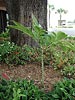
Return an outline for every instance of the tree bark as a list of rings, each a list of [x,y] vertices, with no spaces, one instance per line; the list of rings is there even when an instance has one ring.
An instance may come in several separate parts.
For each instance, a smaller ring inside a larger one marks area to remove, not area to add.
[[[41,24],[43,28],[47,30],[47,0],[5,0],[6,4],[6,8],[9,15],[10,22],[12,20],[14,20],[24,25],[25,26],[30,27],[32,26],[32,22],[31,19],[32,21],[31,14],[33,13],[37,19],[40,24]],[[13,29],[11,31],[10,37],[11,35],[11,41],[19,45],[27,44],[32,46],[36,46],[38,44],[36,43],[35,42],[35,41],[27,35],[23,34],[25,35],[21,34],[21,32]]]
[[[49,8],[49,29],[51,25],[50,26],[51,22],[51,12]]]
[[[7,27],[7,23],[6,14],[7,12],[3,10],[0,10],[0,34],[5,31],[6,25]]]
[[[60,25],[61,27],[62,20],[61,16],[62,17],[61,13],[60,12]]]

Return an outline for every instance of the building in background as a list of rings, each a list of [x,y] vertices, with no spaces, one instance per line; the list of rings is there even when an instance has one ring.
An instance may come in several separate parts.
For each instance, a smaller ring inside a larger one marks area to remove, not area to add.
[[[65,26],[66,24],[66,20],[59,20],[58,21],[58,26],[60,26],[60,21],[61,21],[61,26]]]

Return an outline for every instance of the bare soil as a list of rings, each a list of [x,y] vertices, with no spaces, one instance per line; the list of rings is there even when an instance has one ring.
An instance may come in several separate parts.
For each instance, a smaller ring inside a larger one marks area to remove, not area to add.
[[[11,79],[19,79],[17,78],[21,79],[25,79],[34,80],[34,83],[39,86],[40,89],[41,87],[41,75],[42,77],[41,72],[41,66],[37,64],[25,64],[24,66],[20,65],[15,67],[15,66],[8,67],[7,65],[1,64],[0,66],[0,70],[1,74],[2,72],[7,74]],[[45,66],[45,79],[44,83],[45,87],[45,91],[51,91],[53,87],[53,85],[57,82],[62,79],[62,76],[60,70],[54,70],[53,67],[47,66]]]

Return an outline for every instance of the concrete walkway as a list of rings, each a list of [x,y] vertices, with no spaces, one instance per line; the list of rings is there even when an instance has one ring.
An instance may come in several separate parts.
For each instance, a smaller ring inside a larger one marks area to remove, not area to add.
[[[49,32],[53,32],[54,31],[55,32],[60,31],[64,32],[70,36],[75,36],[75,28],[49,28],[48,30]]]

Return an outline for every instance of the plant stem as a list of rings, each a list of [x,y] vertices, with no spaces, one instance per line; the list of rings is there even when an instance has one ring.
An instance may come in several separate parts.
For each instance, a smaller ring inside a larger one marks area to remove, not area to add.
[[[42,52],[41,52],[42,54],[41,58],[42,70],[42,82],[41,80],[43,87],[44,85],[44,58],[43,51],[43,47],[41,47]]]

